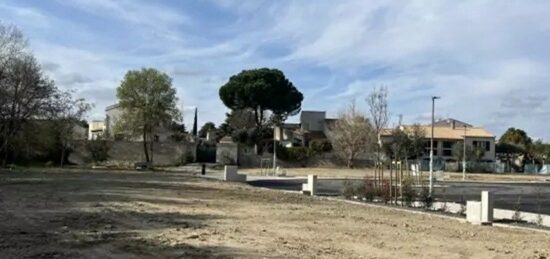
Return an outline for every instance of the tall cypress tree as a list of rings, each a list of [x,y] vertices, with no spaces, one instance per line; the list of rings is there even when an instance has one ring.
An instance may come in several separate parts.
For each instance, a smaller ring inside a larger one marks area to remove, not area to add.
[[[197,136],[197,108],[195,108],[194,122],[193,126],[192,133],[193,136]]]

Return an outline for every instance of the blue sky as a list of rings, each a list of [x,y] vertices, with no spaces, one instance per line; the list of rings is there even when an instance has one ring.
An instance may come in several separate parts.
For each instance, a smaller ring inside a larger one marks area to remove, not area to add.
[[[226,109],[218,98],[218,89],[232,75],[246,69],[261,67],[280,68],[305,96],[303,110],[325,110],[333,117],[353,98],[366,111],[365,97],[374,86],[388,86],[392,123],[396,123],[398,115],[402,114],[405,123],[428,122],[431,108],[430,95],[442,96],[437,105],[437,117],[451,117],[485,127],[498,136],[509,126],[524,128],[531,136],[550,140],[550,99],[550,1],[535,1],[328,1],[227,1],[63,0],[55,1],[5,0],[0,3],[0,21],[17,25],[29,39],[30,47],[38,58],[47,74],[55,80],[60,88],[76,90],[78,94],[95,104],[90,119],[102,119],[104,107],[115,102],[115,90],[127,70],[154,66],[170,75],[186,112],[185,121],[188,126],[193,121],[189,107],[197,106],[199,110],[199,124],[212,120],[217,124],[223,120]]]

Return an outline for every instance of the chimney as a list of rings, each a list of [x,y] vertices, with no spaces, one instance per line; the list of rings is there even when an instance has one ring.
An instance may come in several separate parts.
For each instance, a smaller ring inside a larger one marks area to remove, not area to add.
[[[454,128],[455,130],[456,124],[455,120],[451,120],[451,127],[453,130]]]

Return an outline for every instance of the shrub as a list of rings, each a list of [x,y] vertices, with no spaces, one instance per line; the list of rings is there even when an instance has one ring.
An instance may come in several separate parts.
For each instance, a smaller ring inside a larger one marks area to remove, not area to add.
[[[348,180],[345,180],[342,192],[343,196],[347,199],[351,199],[353,196],[357,195],[357,189],[354,185],[352,181]]]
[[[363,190],[364,196],[367,201],[373,201],[375,196],[377,196],[378,192],[376,188],[373,185],[373,180],[366,178],[365,178],[363,182]]]
[[[331,142],[327,139],[314,139],[316,140],[312,140],[309,145],[312,151],[316,153],[321,153],[328,152],[332,150],[332,146]]]
[[[109,144],[106,140],[101,139],[97,139],[95,140],[91,140],[86,143],[86,149],[89,153],[90,155],[90,159],[94,162],[101,162],[106,161],[109,157],[108,153],[110,149],[110,145]]]
[[[413,202],[415,201],[417,197],[417,193],[416,192],[413,188],[413,179],[409,177],[403,180],[402,187],[403,199],[404,205],[408,206],[412,206]]]
[[[311,154],[311,152],[309,148],[303,147],[290,147],[292,148],[288,148],[288,160],[293,161],[303,161],[309,158]]]
[[[431,209],[433,205],[433,199],[429,192],[429,190],[427,187],[423,187],[420,194],[420,199],[425,209]]]
[[[303,147],[293,147],[287,148],[283,146],[279,145],[277,145],[277,157],[282,160],[293,162],[299,162],[307,160],[312,154],[311,150],[309,148]]]
[[[382,198],[386,204],[390,201],[390,183],[388,180],[384,180],[381,185],[378,191],[378,196],[382,197]]]

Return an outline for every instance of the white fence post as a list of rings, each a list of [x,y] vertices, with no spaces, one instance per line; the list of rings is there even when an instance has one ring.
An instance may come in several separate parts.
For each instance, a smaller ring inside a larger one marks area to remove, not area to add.
[[[492,192],[488,191],[482,191],[481,196],[481,207],[482,205],[481,212],[481,223],[484,224],[492,224],[493,220],[493,196]]]
[[[315,175],[308,175],[307,179],[307,183],[302,184],[302,193],[311,195],[312,196],[316,195],[317,191],[317,176]]]

